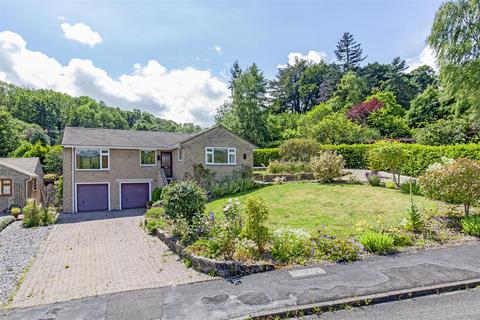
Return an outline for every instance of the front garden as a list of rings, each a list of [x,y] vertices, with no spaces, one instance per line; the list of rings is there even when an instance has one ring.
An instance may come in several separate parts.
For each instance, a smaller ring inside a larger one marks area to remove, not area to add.
[[[480,223],[478,206],[480,198],[480,165],[478,161],[463,159],[452,160],[445,159],[429,168],[420,178],[401,183],[398,168],[402,158],[396,144],[384,144],[371,152],[371,165],[389,169],[394,175],[392,181],[385,183],[373,171],[368,177],[367,184],[354,179],[342,179],[345,171],[343,158],[333,152],[323,152],[300,163],[287,162],[273,163],[273,168],[307,168],[314,180],[298,182],[285,182],[283,178],[252,188],[240,188],[237,193],[220,198],[195,180],[178,182],[168,186],[161,192],[160,200],[146,213],[146,228],[152,232],[159,232],[171,243],[178,243],[182,255],[190,265],[192,258],[202,257],[216,261],[236,261],[246,265],[263,263],[269,265],[307,264],[322,261],[345,262],[357,260],[368,254],[388,254],[416,248],[471,240],[480,235]],[[237,184],[233,181],[224,181],[225,185]]]

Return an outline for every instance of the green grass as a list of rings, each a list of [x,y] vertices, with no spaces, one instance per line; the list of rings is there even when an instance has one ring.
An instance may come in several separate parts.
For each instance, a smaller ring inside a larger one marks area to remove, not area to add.
[[[223,206],[227,203],[228,198],[238,198],[242,205],[248,196],[261,196],[266,202],[270,210],[269,226],[273,230],[286,226],[297,228],[304,228],[313,233],[324,224],[327,232],[333,235],[343,235],[347,236],[358,235],[357,224],[362,221],[374,223],[381,215],[387,224],[397,225],[402,219],[410,203],[410,196],[401,193],[401,191],[363,185],[305,183],[286,183],[288,184],[266,186],[262,188],[232,196],[215,200],[207,204],[206,212],[213,211],[216,215],[221,214]],[[437,207],[437,203],[420,196],[414,196],[414,200],[419,209],[433,209]]]

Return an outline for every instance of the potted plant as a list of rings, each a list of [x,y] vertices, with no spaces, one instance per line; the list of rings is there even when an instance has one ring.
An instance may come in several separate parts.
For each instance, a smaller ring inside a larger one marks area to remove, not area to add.
[[[17,220],[21,212],[21,209],[17,207],[13,207],[11,210],[11,215]]]

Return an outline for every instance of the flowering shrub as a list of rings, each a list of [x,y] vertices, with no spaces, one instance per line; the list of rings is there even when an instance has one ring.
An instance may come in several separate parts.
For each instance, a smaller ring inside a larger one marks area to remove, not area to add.
[[[381,109],[384,105],[384,103],[380,101],[375,98],[371,99],[371,100],[357,104],[350,108],[347,113],[347,118],[352,121],[362,124],[366,124],[367,119],[370,114]]]
[[[28,199],[25,206],[23,210],[24,217],[22,222],[23,226],[28,228],[33,227],[50,225],[55,223],[56,216],[56,212],[55,208],[51,207],[45,208],[34,199]]]
[[[258,197],[248,197],[246,204],[246,214],[245,225],[242,231],[242,236],[255,242],[258,247],[259,251],[262,252],[269,239],[270,233],[266,225],[265,225],[267,220],[269,216],[269,211],[262,198]]]
[[[431,166],[424,175],[418,179],[426,196],[433,199],[443,201],[452,204],[464,204],[465,215],[469,215],[470,206],[480,203],[480,161],[459,158],[452,161],[447,161],[443,164],[439,164]]]
[[[363,250],[362,245],[351,239],[340,238],[329,236],[323,233],[323,229],[318,230],[318,236],[313,240],[314,246],[313,244],[314,256],[319,259],[326,260],[337,262],[348,262],[358,260]]]
[[[284,263],[295,262],[304,262],[311,254],[311,249],[310,236],[308,232],[302,229],[284,228],[275,231],[272,238],[272,255],[276,260]]]
[[[310,166],[315,178],[323,182],[333,182],[335,178],[341,177],[345,166],[345,162],[342,157],[335,152],[327,151],[323,151],[319,156],[313,157],[310,161]]]
[[[251,240],[244,238],[242,239],[236,239],[235,242],[235,248],[234,257],[236,260],[245,261],[251,260],[257,257],[258,255],[259,249],[255,242]]]

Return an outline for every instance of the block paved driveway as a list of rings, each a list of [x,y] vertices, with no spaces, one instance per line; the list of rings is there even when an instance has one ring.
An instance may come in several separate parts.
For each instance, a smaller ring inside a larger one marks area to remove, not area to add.
[[[113,213],[99,212],[62,215],[47,239],[42,245],[36,258],[12,302],[12,307],[25,307],[69,300],[84,297],[137,289],[170,286],[213,279],[208,276],[186,268],[175,254],[170,251],[166,245],[157,238],[146,234],[140,226],[143,210],[125,210]]]

